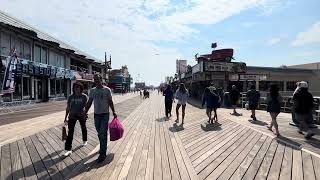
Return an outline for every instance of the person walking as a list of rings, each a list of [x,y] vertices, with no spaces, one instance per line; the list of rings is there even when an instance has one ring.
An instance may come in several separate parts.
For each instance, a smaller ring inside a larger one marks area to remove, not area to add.
[[[208,118],[208,123],[214,124],[213,123],[213,119],[216,123],[218,120],[217,115],[217,111],[216,111],[219,106],[220,98],[215,88],[216,87],[209,87],[205,88],[204,95],[203,93],[202,108],[206,103],[206,113],[209,119]],[[212,119],[212,111],[214,111],[214,116]]]
[[[314,134],[310,128],[308,126],[307,119],[308,119],[313,108],[313,98],[312,94],[308,91],[308,86],[307,82],[302,81],[299,85],[299,90],[295,93],[293,97],[294,105],[294,111],[297,115],[299,120],[299,128],[298,132],[301,134],[303,134],[303,130],[306,129],[307,131],[307,133],[305,137],[306,139],[310,139]]]
[[[107,149],[107,133],[108,129],[109,113],[109,107],[111,108],[114,118],[118,117],[115,111],[113,102],[112,97],[111,89],[102,85],[102,76],[98,74],[94,74],[94,81],[96,85],[96,87],[95,87],[90,90],[88,102],[86,106],[85,113],[88,113],[93,101],[94,103],[94,120],[96,131],[97,131],[100,144],[100,147],[99,156],[97,160],[99,164],[100,163],[104,161],[106,157]]]
[[[172,88],[170,84],[168,84],[165,91],[163,92],[163,96],[165,96],[165,114],[167,118],[168,118],[170,114],[170,118],[172,115],[171,113],[173,100],[174,98]]]
[[[267,112],[269,112],[272,120],[271,121],[270,126],[267,126],[267,127],[271,132],[273,125],[275,128],[275,132],[273,133],[277,136],[281,135],[279,133],[279,132],[277,120],[277,116],[278,116],[281,110],[281,106],[282,98],[279,92],[279,89],[277,85],[276,84],[272,84],[274,85],[271,85],[269,92],[267,96]]]
[[[251,117],[254,121],[258,120],[256,119],[255,110],[257,109],[260,99],[260,94],[256,89],[255,85],[251,85],[250,88],[250,89],[247,93],[247,98],[249,107],[249,111],[250,109],[252,113]]]
[[[74,129],[77,121],[79,121],[81,128],[82,134],[83,146],[87,146],[87,132],[86,121],[87,119],[85,115],[85,109],[84,109],[88,100],[88,99],[87,95],[83,93],[84,87],[80,82],[75,82],[72,89],[73,93],[68,97],[65,117],[65,121],[63,122],[67,123],[68,127],[68,133],[67,138],[65,144],[65,151],[64,156],[68,156],[72,154],[72,144],[74,132]],[[69,117],[68,119],[67,121],[67,117]]]
[[[182,105],[182,125],[184,124],[185,112],[186,105],[188,98],[189,95],[187,90],[184,84],[182,83],[181,83],[177,91],[176,92],[176,99],[178,100],[176,108],[176,112],[177,118],[176,122],[178,123],[179,121],[179,110]]]
[[[238,115],[238,113],[236,111],[237,106],[240,96],[240,92],[238,91],[236,86],[234,85],[232,85],[232,89],[229,94],[230,95],[230,99],[233,109],[233,115]]]

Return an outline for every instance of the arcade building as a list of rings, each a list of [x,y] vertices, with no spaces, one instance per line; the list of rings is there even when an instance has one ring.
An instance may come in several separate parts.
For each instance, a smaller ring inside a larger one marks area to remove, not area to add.
[[[105,79],[104,65],[101,61],[63,42],[45,33],[40,31],[17,19],[5,13],[0,11],[0,53],[1,57],[0,62],[0,103],[13,102],[33,101],[40,102],[60,99],[64,99],[72,93],[72,86],[75,81],[81,81],[84,85],[87,92],[93,85],[93,74],[100,73]],[[14,91],[11,93],[3,93],[3,85],[8,63],[8,55],[15,49],[18,61],[14,65]]]

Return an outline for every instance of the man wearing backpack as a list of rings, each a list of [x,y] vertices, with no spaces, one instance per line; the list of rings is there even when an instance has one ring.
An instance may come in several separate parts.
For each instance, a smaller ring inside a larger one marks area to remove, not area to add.
[[[247,97],[249,108],[250,109],[252,113],[251,118],[255,121],[257,120],[255,114],[255,110],[257,109],[259,102],[260,98],[260,94],[257,90],[256,92],[256,87],[253,85],[251,85],[250,89],[247,93]]]
[[[114,118],[118,117],[117,116],[115,112],[112,96],[110,88],[103,86],[102,82],[102,78],[100,74],[95,74],[94,77],[94,81],[96,85],[96,87],[95,87],[90,90],[88,103],[87,103],[85,111],[86,114],[88,112],[92,104],[93,101],[94,103],[94,121],[96,129],[97,130],[100,144],[100,147],[99,156],[97,160],[99,164],[100,163],[102,162],[106,159],[107,147],[107,133],[108,129],[109,113],[109,107],[110,107],[113,113]]]

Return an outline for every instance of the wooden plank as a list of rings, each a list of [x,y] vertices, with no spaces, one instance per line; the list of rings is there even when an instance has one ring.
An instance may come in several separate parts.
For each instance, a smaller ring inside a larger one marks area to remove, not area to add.
[[[39,133],[35,135],[39,141],[42,145],[49,155],[48,158],[51,158],[61,173],[63,177],[65,177],[71,172],[69,168],[66,164],[64,159],[62,159],[59,155],[54,149],[47,141],[42,134]]]
[[[128,179],[128,176],[129,170],[132,166],[133,159],[136,153],[138,147],[138,143],[139,143],[141,139],[144,139],[144,132],[145,132],[147,127],[147,123],[143,123],[143,126],[140,128],[138,129],[142,132],[140,133],[139,133],[134,141],[134,142],[129,153],[126,158],[124,162],[123,161],[123,166],[120,173],[119,174],[118,179]],[[141,117],[141,119],[146,119],[145,115],[144,113]],[[122,163],[120,160],[120,164]]]
[[[139,140],[135,154],[133,159],[129,171],[127,175],[127,180],[132,180],[137,178],[138,171],[139,165],[143,156],[143,150],[145,141],[147,141],[150,139],[147,139],[147,135],[150,131],[151,127],[151,121],[147,121],[146,123],[146,127],[143,129],[142,136]],[[148,119],[150,118],[150,114],[152,113],[148,113],[145,118]],[[145,154],[146,156],[146,153]]]
[[[243,135],[248,136],[254,131],[250,130],[249,130],[245,128],[242,128],[240,129],[227,137],[227,138],[222,140],[222,141],[215,143],[214,142],[212,147],[211,145],[209,150],[208,150],[203,154],[199,157],[197,159],[193,159],[193,157],[191,157],[191,160],[195,160],[192,162],[197,172],[199,172],[201,171],[216,158],[218,154],[217,151],[221,152],[220,154],[223,152],[221,151],[230,147],[231,146],[239,139],[243,140]],[[221,149],[222,147],[222,150],[219,150]],[[250,134],[245,134],[248,133]]]
[[[276,151],[278,144],[276,141],[273,141],[270,146],[261,164],[257,174],[256,173],[255,179],[258,180],[262,179],[266,179],[272,162],[273,160],[274,155]]]
[[[155,154],[153,153],[155,153],[154,149],[155,143],[154,138],[155,140],[155,130],[156,126],[155,122],[153,122],[152,127],[150,138],[149,146],[148,151],[147,165],[146,168],[145,179],[153,179],[154,162]]]
[[[48,174],[47,170],[40,157],[30,138],[31,137],[25,137],[24,140],[31,158],[34,168],[37,174],[38,179],[46,179],[50,178],[49,174]]]
[[[25,178],[28,179],[37,179],[36,173],[34,167],[33,167],[31,159],[29,154],[27,148],[23,139],[21,139],[17,141],[18,146],[20,154],[22,164]]]
[[[311,155],[309,153],[302,151],[303,168],[304,179],[307,180],[316,180],[315,171],[313,165],[312,158],[311,160]],[[318,171],[319,171],[319,169],[315,170]]]
[[[130,136],[122,142],[118,150],[114,150],[115,154],[116,153],[112,162],[107,167],[103,168],[101,168],[101,172],[98,172],[102,174],[100,178],[103,179],[112,179],[109,177],[113,175],[111,174],[115,174],[113,176],[117,175],[119,172],[118,168],[119,169],[122,170],[119,168],[118,167],[117,172],[115,172],[115,168],[116,168],[119,161],[121,159],[122,162],[123,160],[122,154],[124,156],[126,156],[128,153],[128,148],[130,151],[130,148],[132,144],[132,142],[136,136],[142,125],[143,121],[144,120],[140,118],[141,114],[137,114],[137,115],[134,120],[131,121],[136,122],[133,126],[133,130],[132,135],[128,135],[126,136]],[[95,175],[98,174],[96,171]],[[97,177],[99,176],[94,176],[94,178]]]
[[[156,123],[155,139],[154,152],[155,150],[154,167],[154,179],[162,179],[162,169],[161,171],[162,163],[161,161],[162,157],[161,158],[160,136],[159,123]]]
[[[162,163],[161,161],[162,167],[163,180],[171,180],[171,175],[169,162],[167,150],[167,143],[165,138],[164,131],[168,129],[164,129],[164,123],[162,122],[159,123],[160,127],[160,139],[161,157]]]
[[[138,121],[136,121],[138,115],[137,111],[130,117],[134,117],[130,120],[128,124],[124,124],[126,132],[123,138],[115,142],[109,144],[114,144],[114,146],[109,146],[112,147],[109,152],[116,152],[116,153],[112,162],[107,166],[102,166],[96,163],[90,167],[88,168],[87,172],[82,174],[83,175],[78,176],[79,178],[84,177],[83,179],[101,179],[101,175],[107,176],[106,178],[111,175],[112,170],[115,166],[116,162],[119,158],[119,155],[128,141],[128,139],[130,139],[135,128],[137,126],[139,127],[141,123]],[[106,161],[109,161],[108,157],[112,157],[109,154]],[[139,109],[141,108],[140,106]]]
[[[265,142],[262,146],[250,165],[242,178],[243,180],[247,180],[252,179],[254,178],[257,172],[264,157],[272,141],[272,138],[268,137]]]
[[[60,153],[64,151],[62,150],[65,148],[61,147],[64,145],[59,145],[51,136],[47,131],[42,131],[41,134],[46,140],[53,148],[59,155]],[[75,156],[77,155],[73,154],[72,155],[65,158],[64,157],[64,162],[65,162],[68,168],[72,170],[76,165],[75,163],[76,163],[72,158],[71,160],[71,156]]]
[[[21,163],[21,159],[20,156],[17,142],[12,142],[14,143],[10,143],[11,160],[12,172],[12,179],[16,180],[17,179],[25,179],[24,177],[23,168]]]
[[[187,151],[190,150],[188,153],[192,161],[196,159],[203,154],[214,147],[215,146],[231,135],[242,130],[244,130],[244,127],[239,126],[235,126],[230,129],[230,131],[225,130],[218,134],[208,139],[204,139],[201,143],[201,144],[198,143],[194,145],[194,146],[187,149]]]
[[[223,153],[218,153],[216,154],[221,154],[217,157],[214,156],[215,159],[209,164],[199,173],[199,177],[202,179],[208,178],[209,179],[213,179],[218,178],[221,173],[225,170],[232,161],[238,157],[239,153],[240,154],[247,146],[249,150],[243,152],[246,152],[241,156],[240,157],[239,155],[240,159],[248,153],[257,141],[260,139],[261,135],[256,132],[252,134],[247,138],[239,144],[236,141],[237,146],[231,146],[230,148],[223,150]],[[236,167],[241,164],[240,160],[235,163]]]
[[[242,178],[246,172],[254,158],[257,154],[262,146],[266,143],[267,138],[268,137],[263,135],[258,142],[254,145],[252,149],[248,152],[249,146],[246,147],[245,150],[242,151],[227,169],[223,172],[219,178],[219,179],[223,180],[224,179],[242,179]],[[238,164],[240,166],[237,168]]]
[[[301,150],[293,149],[293,155],[292,172],[292,180],[303,180],[303,170],[302,159]]]
[[[52,179],[63,179],[63,177],[60,173],[60,170],[56,167],[55,163],[51,158],[47,151],[44,148],[38,139],[35,135],[33,135],[30,137],[32,141],[35,146],[36,149],[39,154],[39,155],[43,162],[49,174]]]
[[[183,159],[184,163],[189,175],[190,179],[195,180],[199,179],[198,178],[196,171],[195,173],[194,167],[193,167],[190,159],[187,153],[184,148],[182,143],[181,140],[177,134],[178,133],[173,133],[173,137],[174,135],[178,146],[180,150],[181,155]]]
[[[12,174],[11,163],[10,148],[9,144],[7,144],[1,147],[1,155],[2,153],[1,160],[1,180],[8,179],[12,179]]]
[[[183,158],[180,152],[179,147],[175,138],[173,135],[173,132],[169,132],[170,137],[173,149],[176,159],[180,174],[181,179],[186,180],[190,180],[190,177],[189,177],[187,169],[183,160]]]
[[[270,180],[275,179],[279,179],[280,171],[283,158],[285,150],[285,145],[281,143],[279,143],[275,154],[273,160],[272,164],[269,171],[267,179]]]
[[[291,147],[290,146],[286,146],[285,149],[285,151],[282,163],[280,177],[279,179],[282,180],[289,180],[291,179],[292,167],[292,157],[293,159],[292,154],[293,152]]]
[[[196,139],[193,139],[189,141],[187,141],[183,143],[187,151],[188,152],[192,150],[194,146],[195,147],[198,147],[204,143],[202,142],[206,142],[218,136],[221,136],[221,134],[226,133],[228,133],[223,129],[230,129],[230,131],[234,129],[236,126],[240,126],[238,125],[240,124],[232,123],[226,122],[228,123],[223,124],[219,127],[217,127],[222,129],[223,130],[218,130],[209,132]],[[203,124],[199,125],[202,126],[202,125]]]
[[[320,167],[320,158],[313,155],[311,157],[313,162],[314,172],[315,170],[315,175],[317,180],[320,180],[320,169],[319,171]]]

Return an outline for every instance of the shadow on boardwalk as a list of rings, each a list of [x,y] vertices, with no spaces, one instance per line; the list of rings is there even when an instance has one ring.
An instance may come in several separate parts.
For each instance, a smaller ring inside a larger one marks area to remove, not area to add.
[[[212,124],[206,124],[205,126],[202,124],[200,125],[202,130],[206,132],[211,131],[221,131],[222,130],[221,125],[220,123],[216,123]]]

